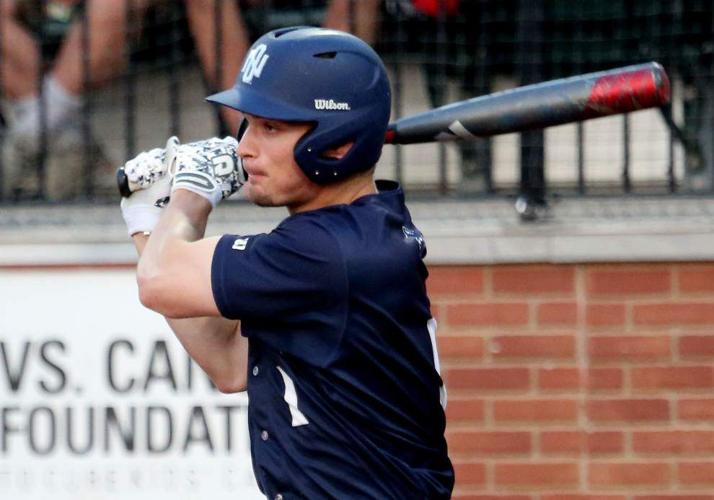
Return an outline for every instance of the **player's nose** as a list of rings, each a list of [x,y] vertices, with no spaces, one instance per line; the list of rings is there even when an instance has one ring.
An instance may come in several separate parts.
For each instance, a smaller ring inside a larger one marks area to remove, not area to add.
[[[238,145],[237,152],[238,156],[242,158],[248,158],[255,157],[256,152],[253,129],[252,125],[248,125],[243,133]]]

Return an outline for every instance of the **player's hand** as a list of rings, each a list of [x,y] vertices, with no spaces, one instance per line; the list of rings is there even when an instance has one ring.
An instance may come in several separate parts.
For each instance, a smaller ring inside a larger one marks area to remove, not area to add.
[[[172,192],[178,189],[183,189],[191,191],[207,199],[214,208],[222,200],[230,196],[241,188],[247,179],[247,175],[243,168],[242,163],[236,152],[238,141],[232,137],[226,137],[222,139],[216,138],[185,144],[172,143],[167,145],[166,154],[166,162],[169,174],[172,178]]]
[[[167,168],[166,161],[166,148],[154,148],[148,151],[142,152],[119,168],[117,175],[117,181],[120,194],[125,197],[129,197],[133,192],[148,188],[165,174]],[[167,140],[166,147],[178,143],[178,138],[173,136]]]
[[[166,148],[157,148],[141,153],[121,167],[118,171],[117,178],[119,182],[120,192],[123,197],[121,203],[121,210],[130,236],[140,232],[152,232],[157,223],[162,209],[168,202],[171,189],[171,179],[167,174],[166,149],[174,147],[178,142],[178,138],[173,136],[166,142]]]

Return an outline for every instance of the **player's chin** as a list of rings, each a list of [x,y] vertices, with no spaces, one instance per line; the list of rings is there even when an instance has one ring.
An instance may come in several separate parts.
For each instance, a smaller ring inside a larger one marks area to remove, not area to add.
[[[261,188],[253,184],[248,183],[244,188],[245,194],[246,199],[256,205],[265,207],[274,206],[276,205],[273,202],[272,197]]]

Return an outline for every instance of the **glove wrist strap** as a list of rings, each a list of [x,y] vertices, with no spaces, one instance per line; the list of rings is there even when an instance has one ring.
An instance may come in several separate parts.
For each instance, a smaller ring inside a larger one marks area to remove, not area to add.
[[[204,172],[192,170],[194,171],[183,171],[176,173],[173,182],[172,192],[178,189],[185,189],[201,196],[209,201],[214,209],[222,198],[222,192],[221,188],[214,177]]]
[[[123,215],[126,223],[129,236],[139,233],[148,233],[152,232],[157,224],[161,214],[161,209],[155,206],[147,205],[137,205],[122,208]]]

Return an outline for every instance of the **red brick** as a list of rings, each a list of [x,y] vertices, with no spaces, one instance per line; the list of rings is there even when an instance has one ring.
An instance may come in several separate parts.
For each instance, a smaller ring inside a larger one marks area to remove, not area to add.
[[[478,431],[448,430],[446,434],[450,453],[463,453],[478,454],[487,456],[494,455],[526,455],[530,453],[532,448],[531,440],[531,436],[529,432],[490,432]]]
[[[456,483],[460,486],[469,485],[484,485],[486,480],[486,465],[483,463],[464,463],[454,462],[453,465],[454,466]]]
[[[633,320],[636,325],[662,326],[698,325],[714,324],[714,303],[695,302],[683,303],[664,303],[637,304],[633,305]]]
[[[656,486],[661,487],[668,486],[671,481],[671,474],[669,464],[663,463],[591,463],[588,468],[588,481],[591,486],[597,488],[602,488],[642,486]]]
[[[640,422],[667,421],[670,417],[670,410],[668,401],[660,399],[651,400],[643,399],[620,399],[616,400],[591,400],[587,402],[587,413],[590,420],[596,422]]]
[[[537,463],[517,464],[495,463],[495,483],[498,488],[524,488],[529,489],[561,487],[565,486],[574,487],[579,483],[579,475],[578,466],[570,462],[563,463]]]
[[[493,402],[493,407],[494,417],[497,423],[510,422],[575,422],[577,418],[577,405],[575,400],[542,400],[532,401],[498,400]]]
[[[679,353],[682,358],[689,358],[714,357],[714,336],[708,335],[710,336],[684,336],[679,339]]]
[[[492,271],[493,291],[497,294],[533,294],[556,293],[572,293],[574,289],[575,276],[574,267],[570,266],[550,265],[527,265],[523,266],[495,266]]]
[[[574,326],[577,321],[577,304],[574,302],[551,302],[539,304],[537,310],[537,320],[540,325],[561,325]]]
[[[678,494],[674,494],[670,495],[637,495],[632,498],[635,500],[714,500],[714,495],[700,495]]]
[[[538,370],[538,388],[545,391],[570,391],[577,390],[581,387],[580,372],[577,368],[554,368],[552,369],[542,368]]]
[[[586,307],[586,321],[587,325],[594,327],[617,326],[624,325],[626,318],[626,309],[624,304],[588,304]]]
[[[619,432],[594,432],[590,433],[575,431],[547,431],[541,433],[541,449],[544,454],[559,455],[565,454],[576,455],[587,453],[592,454],[619,453],[623,452],[624,440],[623,434]]]
[[[693,293],[714,292],[714,264],[704,264],[700,265],[690,265],[679,267],[679,288],[682,293]]]
[[[448,389],[468,389],[491,390],[524,390],[530,387],[530,377],[528,369],[524,368],[450,368],[444,371],[444,378]]]
[[[449,304],[445,305],[447,322],[450,326],[485,326],[489,325],[498,326],[507,326],[524,325],[528,323],[529,317],[528,303],[479,303],[477,304]]]
[[[428,292],[432,297],[436,295],[471,294],[479,294],[483,292],[484,287],[483,270],[481,267],[468,266],[429,266],[429,276],[426,282]]]
[[[673,367],[651,367],[633,368],[631,374],[632,386],[637,389],[655,390],[664,389],[701,389],[714,388],[714,368],[709,366],[695,367]]]
[[[509,358],[523,358],[534,361],[538,359],[548,358],[563,359],[573,359],[575,352],[575,337],[570,335],[536,336],[499,336],[492,339],[490,347],[494,357],[498,359]]]
[[[678,402],[678,415],[681,420],[714,420],[714,399],[680,399]]]
[[[458,483],[457,488],[454,492],[454,494],[451,498],[451,500],[534,500],[531,496],[525,495],[499,495],[479,494],[467,492],[462,492],[464,493],[458,491]]]
[[[588,390],[592,392],[597,391],[609,391],[622,389],[623,385],[624,377],[622,369],[618,368],[594,368],[589,370],[587,374],[588,376],[586,383]]]
[[[641,432],[634,432],[632,436],[632,444],[634,452],[645,453],[675,455],[689,455],[706,453],[707,454],[714,452],[714,432],[702,431],[643,431]]]
[[[587,443],[589,453],[594,454],[623,453],[624,448],[624,435],[620,432],[593,432],[588,434]]]
[[[588,351],[589,355],[593,360],[602,361],[621,361],[656,360],[666,360],[671,358],[670,338],[665,336],[644,336],[628,337],[606,336],[595,336],[589,339],[588,346]]]
[[[714,462],[697,462],[693,463],[683,463],[679,464],[677,469],[678,473],[678,479],[680,484],[689,486],[696,485],[710,485],[714,486]]]
[[[485,406],[484,401],[475,399],[459,399],[449,396],[446,411],[447,422],[464,421],[475,421],[482,422],[484,419],[484,410]]]
[[[622,369],[618,368],[592,368],[584,372],[577,368],[543,368],[538,370],[538,388],[544,391],[574,391],[584,387],[591,391],[608,391],[622,389],[624,377]]]
[[[671,273],[668,267],[655,269],[627,266],[614,268],[590,268],[587,279],[587,291],[591,296],[641,295],[661,294],[671,292]]]
[[[576,431],[545,431],[540,434],[540,444],[542,453],[550,455],[561,455],[566,454],[570,455],[577,454],[585,453],[585,438],[584,433]]]
[[[476,336],[439,335],[437,338],[439,355],[442,360],[448,358],[461,358],[466,357],[476,359],[482,358],[484,351],[484,342],[483,338]]]
[[[626,496],[622,495],[606,495],[586,494],[568,493],[563,494],[558,494],[542,495],[539,500],[626,500]]]

